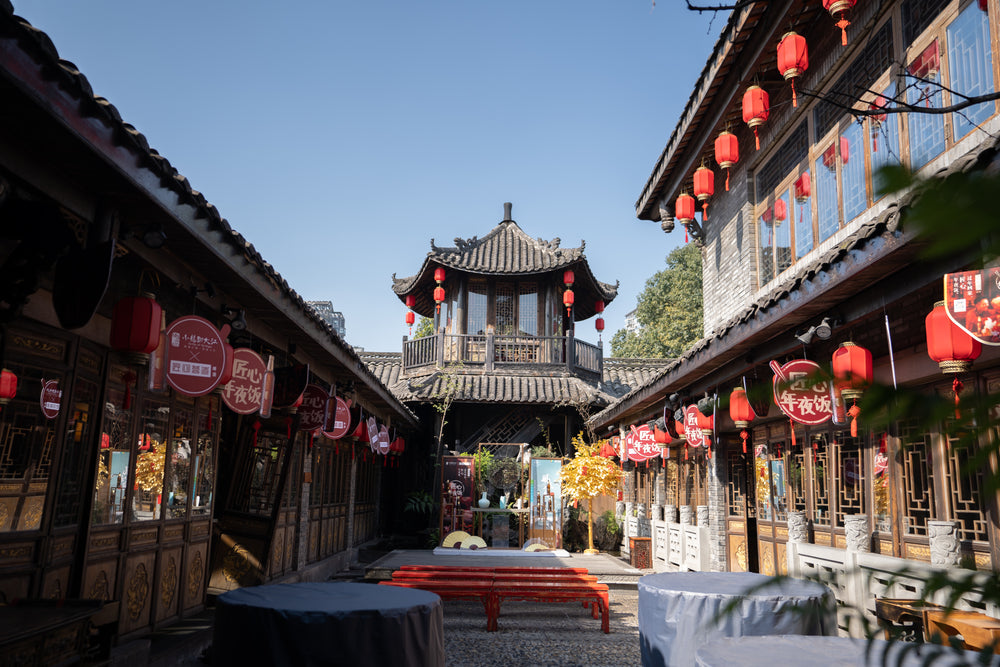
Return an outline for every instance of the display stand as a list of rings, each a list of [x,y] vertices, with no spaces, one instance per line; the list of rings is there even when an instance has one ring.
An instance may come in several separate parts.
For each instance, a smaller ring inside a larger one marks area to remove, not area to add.
[[[521,548],[524,544],[524,522],[520,517],[528,512],[528,508],[473,508],[476,519],[476,534],[486,540],[491,548]]]
[[[561,548],[562,519],[563,509],[559,471],[561,470],[562,460],[555,458],[533,458],[531,462],[530,499],[530,540],[537,540],[550,548]]]

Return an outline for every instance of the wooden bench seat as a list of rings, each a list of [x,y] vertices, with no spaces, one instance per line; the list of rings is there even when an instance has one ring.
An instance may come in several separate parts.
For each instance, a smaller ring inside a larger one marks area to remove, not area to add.
[[[994,654],[1000,654],[1000,620],[986,615],[979,612],[937,609],[925,609],[923,613],[924,619],[924,632],[927,640],[949,644],[951,638],[961,634],[960,648],[979,651],[991,645]]]

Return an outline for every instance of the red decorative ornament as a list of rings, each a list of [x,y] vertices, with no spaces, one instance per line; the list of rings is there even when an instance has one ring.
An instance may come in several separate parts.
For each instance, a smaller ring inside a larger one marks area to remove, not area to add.
[[[715,152],[715,158],[720,167],[726,170],[726,175],[725,190],[729,191],[729,183],[730,169],[738,163],[739,159],[739,147],[737,137],[727,130],[720,133],[717,137],[714,144]]]
[[[769,113],[769,94],[759,86],[753,84],[745,92],[742,101],[742,114],[744,122],[754,131],[756,149],[759,150],[760,144],[757,127],[762,124],[768,119]]]
[[[572,287],[574,283],[575,279],[575,275],[572,270],[566,269],[568,270],[564,271],[563,280],[564,284],[568,287]]]
[[[412,327],[415,321],[415,315],[413,311],[408,311],[405,317],[405,321],[407,325]]]
[[[707,219],[707,212],[708,200],[714,193],[714,171],[703,165],[694,171],[694,193],[698,200],[702,202],[703,221]]]
[[[841,137],[839,142],[841,159],[843,164],[845,165],[849,163],[850,155],[850,143],[847,137]]]
[[[438,286],[434,289],[433,293],[433,297],[436,304],[436,312],[440,314],[440,309],[441,305],[445,300],[445,291],[443,287]]]
[[[743,453],[747,454],[747,442],[749,435],[748,428],[756,416],[752,408],[749,403],[746,392],[741,386],[731,391],[729,408],[730,416],[736,427],[741,429],[741,437],[743,445]]]
[[[852,407],[848,409],[848,415],[852,417],[851,428],[851,437],[857,437],[857,418],[861,412],[856,403],[863,393],[873,380],[873,371],[872,356],[870,351],[851,342],[843,342],[833,354],[832,363],[835,387],[843,397],[845,401],[854,401]]]
[[[961,328],[953,323],[947,315],[944,301],[939,301],[925,319],[925,324],[928,356],[938,363],[943,373],[963,373],[970,370],[973,362],[982,354],[982,344]],[[956,419],[962,418],[959,411],[960,394],[964,386],[957,376],[953,379],[953,390],[955,403]]]
[[[0,373],[0,406],[8,404],[16,396],[17,390],[17,377],[15,373],[7,369],[3,369]]]
[[[138,355],[147,355],[157,348],[159,342],[162,307],[151,297],[126,297],[118,301],[114,309],[110,339],[110,346],[115,350]]]
[[[811,195],[811,180],[808,172],[803,172],[794,183],[794,195],[797,203],[803,204]]]
[[[775,224],[778,225],[787,219],[787,205],[783,199],[777,199],[774,204],[773,213]]]
[[[882,125],[887,120],[887,113],[878,113],[870,116],[872,143],[872,151],[877,153],[877,137]],[[869,109],[874,111],[886,108],[886,102],[885,98],[881,96],[877,96],[873,102],[869,105]]]
[[[685,228],[685,242],[687,242],[687,231],[688,225],[694,221],[695,215],[695,198],[683,191],[677,198],[675,202],[675,217]]]
[[[596,300],[595,303],[595,312],[599,314],[604,312],[605,308],[605,304],[603,300]]]
[[[446,273],[444,267],[436,267],[434,274],[434,279],[439,286],[445,281]]]
[[[570,289],[565,289],[563,296],[563,302],[567,312],[567,316],[570,316],[575,297],[573,291]]]
[[[791,82],[793,101],[793,107],[797,107],[797,97],[795,89],[795,79],[803,74],[808,68],[808,50],[805,38],[793,31],[785,34],[779,43],[777,51],[777,66],[783,77]]]
[[[603,332],[605,326],[605,322],[603,318],[599,317],[595,321],[595,327],[598,332]]]
[[[835,19],[839,17],[836,24],[842,31],[842,45],[847,45],[846,27],[851,24],[845,17],[847,12],[855,6],[857,0],[823,0],[824,7]]]
[[[408,294],[405,298],[405,303],[406,307],[411,309],[414,308],[416,302],[416,298],[414,294]]]

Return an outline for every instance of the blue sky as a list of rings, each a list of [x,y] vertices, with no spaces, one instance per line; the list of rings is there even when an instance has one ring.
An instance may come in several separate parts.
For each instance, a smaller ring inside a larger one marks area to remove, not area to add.
[[[293,1],[267,4],[253,1],[14,0],[15,12],[49,35],[62,58],[77,64],[97,95],[103,96],[242,233],[306,300],[331,300],[346,316],[348,342],[370,350],[399,351],[405,330],[405,308],[391,292],[391,275],[410,276],[418,270],[434,238],[438,245],[451,245],[455,237],[483,236],[502,219],[503,201],[513,202],[513,218],[531,237],[558,238],[569,248],[587,242],[586,255],[598,280],[621,283],[618,299],[606,310],[605,350],[651,274],[663,268],[666,254],[683,241],[683,230],[665,236],[656,223],[636,220],[633,206],[672,130],[726,18],[688,12],[677,0],[553,0]],[[592,320],[578,325],[578,336],[596,342]]]

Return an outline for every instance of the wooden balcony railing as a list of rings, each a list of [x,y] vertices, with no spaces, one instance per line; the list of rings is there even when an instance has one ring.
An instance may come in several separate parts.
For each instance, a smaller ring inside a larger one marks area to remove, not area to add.
[[[571,333],[565,336],[529,336],[484,334],[480,335],[440,333],[435,335],[409,340],[404,336],[402,358],[404,371],[429,366],[441,367],[451,364],[458,364],[483,367],[487,370],[512,365],[564,365],[572,372],[579,370],[601,375],[603,371],[603,352],[601,347],[576,339]]]

